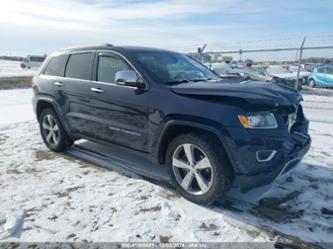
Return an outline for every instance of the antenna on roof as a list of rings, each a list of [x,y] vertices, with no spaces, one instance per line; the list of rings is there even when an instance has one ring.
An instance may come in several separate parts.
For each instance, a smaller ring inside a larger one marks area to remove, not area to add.
[[[106,43],[105,46],[114,46],[110,43]]]

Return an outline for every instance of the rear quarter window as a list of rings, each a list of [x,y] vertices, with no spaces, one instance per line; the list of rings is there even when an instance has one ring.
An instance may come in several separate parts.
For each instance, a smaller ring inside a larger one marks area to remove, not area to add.
[[[83,53],[79,53],[71,54],[68,61],[65,72],[65,77],[74,78],[79,79],[90,80],[91,72],[93,63],[94,55],[94,54],[90,52],[87,52]]]
[[[68,57],[68,55],[59,55],[51,58],[45,69],[43,74],[46,75],[56,76],[63,77],[64,75],[65,68]]]

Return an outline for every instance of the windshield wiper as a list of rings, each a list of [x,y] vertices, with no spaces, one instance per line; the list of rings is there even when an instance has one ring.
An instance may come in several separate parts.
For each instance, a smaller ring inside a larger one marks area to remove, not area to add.
[[[187,83],[191,81],[186,79],[185,79],[184,80],[180,80],[168,81],[164,83],[166,84],[174,84]]]
[[[209,78],[200,78],[202,79],[198,78],[196,79],[190,80],[194,82],[205,81],[205,82],[213,80],[217,81],[219,79]]]
[[[211,80],[215,80],[212,78],[196,78],[194,79],[186,79],[180,80],[168,81],[164,83],[167,84],[178,84],[183,83],[194,82],[198,82],[202,81],[206,82]]]
[[[207,81],[209,80],[205,78],[196,78],[198,79],[193,79],[190,81],[194,82]]]

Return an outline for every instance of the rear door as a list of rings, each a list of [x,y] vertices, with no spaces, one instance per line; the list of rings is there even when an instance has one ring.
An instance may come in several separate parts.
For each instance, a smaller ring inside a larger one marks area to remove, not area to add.
[[[79,52],[71,53],[67,62],[65,70],[65,76],[59,84],[59,88],[63,88],[64,93],[62,97],[63,97],[63,102],[66,112],[66,118],[70,127],[72,132],[76,133],[91,134],[91,125],[90,104],[89,83],[92,77],[92,72],[94,60],[95,52],[93,51],[85,51],[83,52]]]
[[[324,85],[326,84],[326,67],[319,67],[317,70],[317,72],[315,76],[316,76],[316,83],[318,83]]]
[[[333,86],[333,67],[327,67],[326,70],[326,82],[328,86]]]
[[[39,89],[38,89],[41,95],[51,95],[62,108],[65,104],[63,86],[62,88],[63,83],[65,68],[69,55],[65,54],[59,54],[51,57],[47,64],[45,68],[38,79],[38,83]]]
[[[118,71],[127,70],[135,70],[130,64],[128,60],[121,55],[115,52],[97,52],[95,64],[94,80],[89,85],[91,106],[90,113],[93,116],[96,135],[100,138],[104,140],[142,151],[147,151],[147,144],[148,102],[149,92],[115,83],[115,75]]]

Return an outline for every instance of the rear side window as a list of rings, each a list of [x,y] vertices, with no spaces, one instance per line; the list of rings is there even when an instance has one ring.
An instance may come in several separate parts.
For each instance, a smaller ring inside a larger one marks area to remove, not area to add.
[[[65,68],[68,57],[68,55],[58,55],[60,56],[55,56],[51,58],[44,72],[45,75],[47,75],[63,77],[64,75]]]
[[[99,81],[111,83],[115,83],[115,76],[117,72],[125,70],[131,70],[131,67],[122,59],[118,57],[108,56],[100,56],[98,61],[97,80]]]
[[[65,77],[88,80],[90,79],[91,72],[93,61],[93,53],[78,53],[76,54],[72,54],[69,59],[67,65],[65,73]]]
[[[320,73],[325,73],[325,67],[321,67],[317,69],[317,72]]]
[[[326,73],[331,75],[332,73],[333,75],[333,68],[327,67]]]

